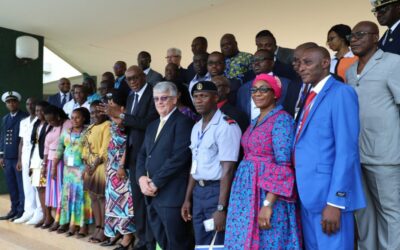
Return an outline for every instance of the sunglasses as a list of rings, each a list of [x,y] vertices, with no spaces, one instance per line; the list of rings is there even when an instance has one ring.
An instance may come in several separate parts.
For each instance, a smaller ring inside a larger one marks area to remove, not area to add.
[[[173,96],[163,96],[159,97],[155,96],[156,97],[153,97],[154,102],[157,103],[158,101],[165,102],[170,98]]]
[[[266,87],[262,87],[256,88],[257,87],[252,87],[250,90],[252,94],[254,94],[258,92],[262,93],[266,93],[270,91],[274,91],[272,90],[274,89]]]
[[[364,31],[361,31],[352,33],[351,34],[346,36],[346,39],[349,41],[353,38],[357,40],[361,39],[366,35],[368,34],[373,35],[378,34],[376,33],[368,32]]]

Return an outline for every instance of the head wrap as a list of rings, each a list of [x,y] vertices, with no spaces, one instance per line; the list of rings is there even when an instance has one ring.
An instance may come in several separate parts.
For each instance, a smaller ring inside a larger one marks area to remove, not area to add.
[[[281,87],[282,85],[280,80],[278,77],[266,74],[260,74],[258,75],[257,75],[253,82],[253,86],[256,82],[260,81],[264,81],[268,83],[268,85],[272,88],[275,95],[276,99],[279,99],[281,96]]]

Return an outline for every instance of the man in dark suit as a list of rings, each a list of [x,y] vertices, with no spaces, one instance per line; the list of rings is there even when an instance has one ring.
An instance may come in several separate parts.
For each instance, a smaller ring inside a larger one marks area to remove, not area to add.
[[[186,83],[188,84],[189,83],[186,78],[187,74],[187,69],[186,69],[181,66],[181,62],[182,54],[181,50],[177,48],[169,48],[167,51],[167,55],[166,57],[168,65],[169,63],[173,63],[177,65],[179,69],[179,82]]]
[[[183,203],[191,165],[190,138],[193,121],[181,113],[177,108],[177,99],[178,91],[176,85],[171,82],[160,82],[153,88],[153,96],[156,108],[160,118],[152,122],[146,130],[145,138],[138,156],[136,174],[136,178],[145,197],[147,208],[147,217],[155,239],[162,249],[167,250],[183,250],[190,249],[190,238],[188,224],[181,218],[180,208]]]
[[[126,82],[125,73],[127,67],[125,62],[123,61],[117,61],[114,65],[113,67],[114,73],[116,77],[114,85],[114,88],[117,89],[124,91],[130,92],[130,88]]]
[[[274,66],[273,54],[269,51],[261,49],[257,51],[254,55],[253,60],[253,70],[256,75],[263,73],[268,74],[272,74],[278,77],[282,84],[282,94],[279,100],[277,100],[277,105],[282,105],[286,107],[285,103],[286,99],[286,94],[292,90],[288,91],[288,89],[297,88],[301,88],[296,85],[292,84],[292,82],[288,79],[275,74],[272,70]],[[247,114],[251,120],[255,118],[259,115],[259,110],[252,101],[250,89],[254,78],[249,81],[240,87],[237,94],[237,107]],[[289,112],[289,110],[285,110]]]
[[[291,64],[293,60],[293,55],[294,51],[293,49],[285,48],[278,46],[275,38],[273,34],[268,30],[261,30],[256,36],[255,40],[257,48],[257,50],[264,49],[270,51],[275,54],[276,60],[277,60],[287,65],[291,65]]]
[[[376,0],[371,3],[374,7],[373,11],[375,14],[380,25],[389,27],[388,29],[381,38],[379,42],[379,48],[385,52],[388,52],[400,55],[400,0]]]
[[[155,86],[158,82],[162,81],[162,75],[158,72],[150,68],[151,58],[151,54],[146,51],[142,51],[138,54],[137,61],[138,65],[143,71],[146,75],[146,82],[150,84],[151,86]]]
[[[152,235],[148,228],[146,221],[146,214],[143,194],[141,193],[140,188],[135,179],[137,163],[137,156],[144,139],[145,131],[147,127],[153,120],[157,119],[158,115],[154,105],[152,90],[151,85],[146,82],[146,76],[140,67],[136,66],[131,66],[125,71],[126,80],[132,92],[128,98],[125,113],[121,112],[109,115],[119,118],[117,120],[127,128],[127,142],[125,168],[130,170],[131,183],[132,187],[132,194],[135,212],[136,231],[139,240],[134,249],[147,249],[154,249],[154,244]],[[119,176],[126,176],[123,169],[120,170]]]
[[[6,105],[10,113],[9,113],[2,118],[0,134],[0,168],[3,168],[11,202],[11,209],[7,215],[0,217],[0,220],[7,220],[9,219],[14,220],[20,218],[24,211],[24,195],[21,169],[17,169],[18,157],[20,140],[19,133],[20,121],[29,115],[26,113],[19,110],[19,103],[21,99],[20,94],[14,91],[10,91],[2,94],[2,100]]]
[[[56,94],[48,97],[48,101],[49,103],[62,109],[65,104],[72,99],[72,96],[70,92],[71,86],[69,79],[65,78],[61,78],[58,83],[59,93]]]

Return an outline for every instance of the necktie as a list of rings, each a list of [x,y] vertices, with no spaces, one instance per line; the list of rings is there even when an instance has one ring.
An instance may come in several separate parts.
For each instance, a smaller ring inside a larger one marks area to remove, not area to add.
[[[63,107],[65,105],[66,101],[66,94],[63,94],[61,102],[61,106]]]
[[[161,119],[159,124],[155,138],[156,141],[158,137],[158,136],[162,129],[166,121],[162,119]]]
[[[393,41],[392,32],[390,28],[387,30],[387,35],[385,40],[385,44],[383,45],[386,45],[391,42]]]
[[[138,102],[138,98],[139,98],[138,94],[135,93],[134,95],[134,99],[133,104],[131,110],[131,114],[133,114],[134,108],[137,106]]]
[[[311,109],[311,103],[315,97],[317,92],[311,91],[307,98],[303,107],[303,116],[301,119],[295,141],[296,143],[302,130],[305,122]]]

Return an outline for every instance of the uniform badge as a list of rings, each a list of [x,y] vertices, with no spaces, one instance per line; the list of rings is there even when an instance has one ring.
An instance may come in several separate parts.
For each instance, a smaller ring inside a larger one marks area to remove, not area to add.
[[[203,84],[202,83],[198,83],[197,86],[197,90],[202,90],[203,88]]]
[[[236,121],[228,116],[224,116],[223,119],[228,122],[229,125],[234,124],[236,124]]]

